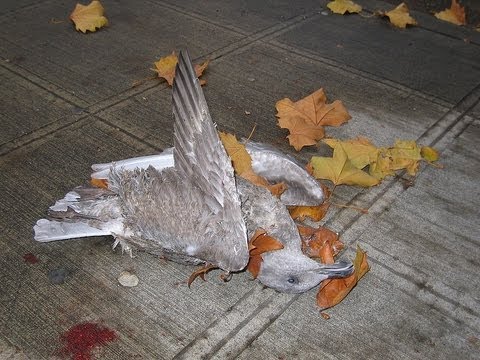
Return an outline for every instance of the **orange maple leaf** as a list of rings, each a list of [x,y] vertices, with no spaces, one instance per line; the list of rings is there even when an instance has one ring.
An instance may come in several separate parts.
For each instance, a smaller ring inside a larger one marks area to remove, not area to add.
[[[338,234],[324,227],[315,228],[303,225],[297,225],[302,241],[302,250],[305,255],[314,258],[320,258],[323,263],[334,263],[334,257],[344,248],[344,244],[339,239]]]
[[[317,294],[317,303],[322,309],[322,310],[333,306],[342,301],[355,286],[358,282],[370,269],[367,260],[366,252],[362,250],[358,245],[354,262],[354,273],[348,277],[340,279],[330,279],[323,281]]]
[[[290,133],[287,137],[291,145],[298,151],[304,146],[313,145],[325,135],[323,126],[339,126],[350,119],[351,117],[341,101],[337,100],[330,104],[326,104],[327,99],[323,89],[319,89],[310,95],[294,103],[294,102],[287,98],[281,100],[276,103],[278,121],[278,125],[282,128],[288,129]]]
[[[108,180],[106,179],[99,179],[93,178],[90,180],[90,184],[95,187],[101,188],[108,189]]]
[[[257,229],[249,242],[249,249],[250,257],[249,261],[247,265],[247,270],[252,274],[253,278],[257,278],[260,270],[263,259],[261,255],[266,252],[271,251],[278,250],[283,248],[283,244],[279,241],[272,237],[268,235],[265,230],[261,229]]]
[[[317,222],[324,218],[329,208],[330,204],[328,203],[324,203],[316,206],[289,206],[288,209],[290,215],[294,220],[303,221],[308,217],[313,221]]]
[[[151,70],[157,72],[158,76],[165,79],[170,86],[172,86],[175,75],[176,66],[178,62],[178,58],[174,50],[170,55],[161,58],[157,61],[154,64],[156,68]],[[204,63],[195,65],[194,67],[197,78],[201,76],[208,65],[210,60],[206,60]],[[206,84],[206,80],[200,79],[200,85]]]

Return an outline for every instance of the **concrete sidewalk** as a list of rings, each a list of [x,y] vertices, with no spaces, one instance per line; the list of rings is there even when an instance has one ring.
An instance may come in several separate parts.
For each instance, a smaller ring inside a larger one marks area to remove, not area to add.
[[[93,351],[93,359],[231,359],[479,359],[480,349],[480,238],[479,234],[480,108],[480,32],[439,21],[429,14],[411,12],[421,26],[401,30],[376,17],[331,15],[323,1],[141,1],[102,0],[110,26],[90,35],[77,33],[67,18],[76,3],[50,0],[6,0],[0,4],[0,286],[0,359],[40,359],[63,358],[61,336],[75,325],[87,322],[99,323],[115,331],[118,339]],[[132,82],[152,76],[153,62],[175,49],[187,48],[196,62],[210,57],[204,90],[213,117],[220,129],[246,137],[257,123],[254,140],[269,143],[305,162],[320,150],[314,147],[297,154],[285,139],[286,132],[276,126],[275,102],[284,97],[299,99],[323,86],[330,100],[341,99],[353,117],[348,124],[327,133],[343,139],[366,135],[379,146],[392,145],[395,139],[413,139],[441,150],[442,170],[424,166],[413,186],[406,187],[400,178],[393,178],[372,189],[338,187],[336,201],[370,209],[367,215],[348,209],[334,210],[325,221],[348,246],[342,257],[353,257],[357,243],[367,250],[372,269],[342,303],[327,311],[331,320],[323,320],[315,303],[316,290],[300,295],[280,294],[264,288],[245,273],[224,284],[214,273],[188,288],[185,282],[193,269],[140,252],[133,258],[111,250],[111,238],[95,238],[44,244],[33,242],[32,226],[60,196],[89,178],[91,164],[153,153],[172,145],[171,90],[163,80],[149,80],[134,88]],[[141,283],[135,288],[121,288],[116,279],[123,270],[135,271]],[[392,7],[379,1],[359,1],[370,11]],[[63,284],[52,284],[53,270],[66,272]]]

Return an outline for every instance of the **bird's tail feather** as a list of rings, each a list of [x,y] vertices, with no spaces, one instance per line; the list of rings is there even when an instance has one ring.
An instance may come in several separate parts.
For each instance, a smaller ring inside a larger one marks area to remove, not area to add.
[[[34,240],[41,242],[48,242],[52,241],[87,237],[96,236],[111,235],[111,231],[98,229],[90,226],[86,223],[82,222],[63,222],[45,219],[39,219],[33,228],[35,233]]]
[[[106,189],[95,188],[91,187],[79,187],[66,194],[64,198],[59,200],[52,206],[48,210],[49,219],[42,219],[38,220],[34,227],[34,239],[41,242],[45,242],[68,239],[96,236],[119,234],[123,233],[123,223],[121,215],[121,210],[118,204],[118,199],[113,192]]]

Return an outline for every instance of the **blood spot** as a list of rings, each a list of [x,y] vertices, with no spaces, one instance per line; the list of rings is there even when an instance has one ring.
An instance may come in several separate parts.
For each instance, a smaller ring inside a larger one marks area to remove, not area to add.
[[[60,351],[61,354],[67,356],[73,360],[92,360],[92,350],[97,347],[103,346],[117,338],[115,331],[95,323],[84,322],[76,325],[71,328],[61,336],[61,340],[66,344]]]
[[[23,255],[23,258],[25,262],[31,264],[35,264],[39,262],[40,260],[32,253],[27,253]]]

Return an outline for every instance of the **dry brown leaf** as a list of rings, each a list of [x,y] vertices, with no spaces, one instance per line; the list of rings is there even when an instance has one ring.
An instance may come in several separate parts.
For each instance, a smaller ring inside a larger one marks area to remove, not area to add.
[[[358,245],[356,255],[354,262],[354,273],[349,277],[341,279],[330,279],[323,281],[317,294],[317,303],[323,310],[333,306],[341,302],[354,287],[357,283],[369,270],[366,253]]]
[[[310,95],[294,103],[294,102],[287,98],[281,100],[276,103],[278,121],[278,125],[282,128],[288,129],[290,133],[287,137],[290,143],[298,152],[303,146],[314,145],[319,140],[324,137],[324,126],[339,126],[350,119],[351,117],[341,101],[337,100],[330,104],[325,103],[327,100],[323,89],[319,89]]]
[[[304,221],[308,217],[313,221],[317,222],[324,218],[329,208],[330,203],[325,203],[315,206],[289,206],[288,209],[291,217],[295,220],[300,221]]]
[[[327,6],[333,13],[344,15],[346,12],[351,13],[358,13],[362,11],[362,7],[359,5],[350,0],[335,0],[328,3]]]
[[[283,244],[279,241],[272,237],[268,235],[265,230],[261,229],[257,229],[249,242],[249,249],[250,257],[249,261],[247,265],[247,270],[252,274],[253,278],[257,278],[261,267],[261,264],[263,260],[261,254],[270,251],[278,250],[283,248]]]
[[[451,7],[440,12],[434,14],[434,16],[441,20],[442,20],[458,25],[467,25],[466,19],[465,8],[460,5],[456,0],[452,0]]]
[[[417,25],[416,20],[410,16],[408,8],[406,4],[402,2],[402,3],[392,10],[385,13],[379,13],[384,16],[387,16],[392,24],[397,27],[402,28],[406,28],[407,25]]]
[[[170,86],[172,86],[175,75],[176,66],[178,62],[178,58],[174,50],[170,55],[160,58],[158,61],[154,62],[155,68],[153,71],[157,72],[158,76],[165,79]],[[203,73],[209,64],[209,59],[203,63],[195,65],[194,68],[197,77],[199,78]],[[206,81],[202,79],[199,79],[200,86],[206,84]]]
[[[108,25],[108,19],[104,15],[104,8],[99,1],[94,0],[88,5],[82,5],[78,3],[73,11],[70,15],[70,19],[74,22],[76,30],[85,33],[88,31],[95,32],[99,28]]]

